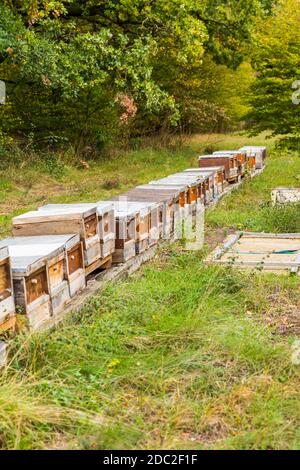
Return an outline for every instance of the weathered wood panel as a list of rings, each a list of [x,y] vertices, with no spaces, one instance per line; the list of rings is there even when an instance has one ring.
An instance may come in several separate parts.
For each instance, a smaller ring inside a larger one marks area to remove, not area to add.
[[[272,201],[274,205],[279,204],[291,204],[300,203],[300,188],[277,188],[273,190],[271,195]]]
[[[221,247],[219,247],[207,258],[206,262],[236,266],[242,268],[249,268],[269,271],[280,272],[286,271],[300,274],[300,234],[264,234],[256,233],[238,232],[237,234],[229,236]]]

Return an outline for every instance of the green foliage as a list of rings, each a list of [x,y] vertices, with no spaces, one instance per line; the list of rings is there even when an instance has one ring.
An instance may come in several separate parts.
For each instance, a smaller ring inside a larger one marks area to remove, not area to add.
[[[249,116],[253,125],[253,131],[271,130],[274,135],[287,136],[287,147],[299,149],[300,121],[299,104],[293,103],[292,96],[300,87],[293,88],[293,83],[300,79],[300,3],[296,0],[288,0],[280,2],[272,17],[264,22],[259,22],[256,46],[253,52],[253,62],[258,74],[257,79],[253,84],[251,102],[253,109]]]
[[[199,2],[195,0],[160,0],[153,2],[146,0],[91,0],[87,1],[75,0],[50,1],[46,0],[10,0],[0,4],[0,79],[7,81],[8,103],[0,109],[0,125],[5,132],[27,138],[33,132],[37,140],[44,139],[52,133],[68,138],[80,152],[88,145],[100,150],[114,140],[126,141],[130,135],[137,136],[176,127],[181,130],[221,130],[236,124],[243,110],[243,105],[229,106],[232,96],[230,79],[231,73],[227,67],[237,68],[247,55],[247,47],[253,35],[253,21],[258,16],[266,16],[269,12],[268,2],[261,0],[240,2],[236,0]],[[117,100],[121,93],[135,102],[138,114],[123,122],[124,111]],[[238,71],[235,78],[239,80],[242,74]]]

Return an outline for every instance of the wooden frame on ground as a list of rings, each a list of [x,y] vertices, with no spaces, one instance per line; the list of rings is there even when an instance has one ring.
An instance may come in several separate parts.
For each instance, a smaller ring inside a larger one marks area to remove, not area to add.
[[[280,273],[287,272],[300,275],[300,233],[286,234],[275,234],[243,232],[238,232],[226,238],[222,246],[213,251],[205,261],[208,264],[215,264],[224,265],[247,269],[254,269],[264,271],[278,272]]]

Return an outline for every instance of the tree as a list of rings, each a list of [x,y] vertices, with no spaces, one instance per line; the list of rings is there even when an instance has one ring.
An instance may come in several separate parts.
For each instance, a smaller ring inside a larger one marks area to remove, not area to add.
[[[271,131],[274,136],[283,136],[282,143],[300,149],[300,106],[297,102],[294,87],[300,88],[296,83],[300,78],[300,4],[298,0],[281,0],[273,15],[265,22],[259,21],[255,47],[253,51],[253,64],[257,72],[257,78],[252,87],[251,100],[252,110],[249,115],[255,134],[265,130]]]
[[[155,120],[155,128],[167,125],[177,125],[180,121],[180,115],[189,105],[189,97],[194,94],[197,98],[192,106],[214,111],[216,107],[205,102],[209,99],[199,92],[203,82],[196,77],[207,52],[211,58],[212,70],[216,62],[236,69],[242,61],[246,52],[245,45],[251,42],[254,20],[259,15],[264,16],[270,13],[271,0],[202,0],[60,0],[6,0],[0,7],[0,79],[4,79],[8,85],[9,106],[1,110],[0,121],[7,132],[16,128],[24,134],[34,133],[39,137],[51,133],[79,141],[81,146],[86,141],[100,143],[116,137],[118,129],[125,124],[120,119],[124,111],[117,96],[124,95],[133,100],[145,122]],[[182,88],[179,93],[174,85]],[[9,109],[9,115],[4,115]]]

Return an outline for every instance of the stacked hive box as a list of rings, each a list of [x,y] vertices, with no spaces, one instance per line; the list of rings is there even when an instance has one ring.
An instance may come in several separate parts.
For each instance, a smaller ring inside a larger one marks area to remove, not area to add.
[[[139,212],[138,239],[136,242],[136,250],[137,254],[142,252],[149,247],[157,243],[160,237],[161,232],[160,215],[160,204],[155,202],[132,200],[125,195],[121,195],[113,199],[113,201],[118,203],[118,209],[121,210],[125,209],[128,210],[136,210]]]
[[[83,244],[84,257],[86,274],[91,273],[101,265],[102,261],[99,228],[97,212],[96,206],[86,205],[89,207],[83,207],[79,205],[70,205],[67,207],[54,206],[45,210],[41,208],[37,211],[32,211],[19,216],[13,219],[13,235],[18,236],[53,235],[70,233],[79,235]]]
[[[195,173],[188,173],[184,171],[183,172],[179,172],[171,175],[167,178],[174,179],[178,179],[186,184],[196,188],[196,201],[192,201],[193,203],[196,202],[196,204],[203,203],[204,199],[208,197],[207,191],[210,191],[210,187],[209,180],[212,182],[211,174],[207,175]],[[211,195],[212,198],[212,192]]]
[[[53,315],[58,314],[69,300],[73,296],[81,289],[85,287],[85,278],[82,249],[79,235],[67,235],[63,236],[42,236],[11,238],[2,241],[1,244],[8,246],[12,267],[12,274],[14,289],[15,301],[19,311],[27,316],[30,327],[34,329],[39,327]]]
[[[214,152],[214,155],[220,156],[221,155],[226,155],[231,156],[236,158],[238,166],[238,174],[240,178],[243,178],[246,174],[248,168],[246,152],[239,150],[224,150],[222,151]]]
[[[226,179],[229,183],[233,183],[238,181],[240,176],[239,171],[239,163],[235,155],[225,155],[209,155],[199,156],[199,168],[205,168],[219,166],[224,166],[226,174]]]
[[[210,185],[212,180],[214,198],[223,193],[227,185],[225,166],[216,166],[216,167],[200,168],[194,168],[186,169],[185,172],[190,173],[195,173],[200,175],[204,177],[207,177],[209,186],[208,190],[210,191]],[[210,174],[212,176],[210,179]]]
[[[181,208],[184,208],[186,199],[186,188],[181,185],[180,186],[156,185],[147,184],[139,186],[121,195],[129,201],[146,202],[156,203],[158,205],[159,215],[159,236],[163,239],[168,239],[174,235],[174,228],[179,217]]]
[[[265,162],[267,155],[266,147],[262,146],[245,146],[238,150],[245,152],[247,156],[251,158],[255,156],[255,168],[258,169],[263,169],[265,165]]]
[[[11,265],[8,247],[2,243],[0,247],[0,333],[10,328],[14,327],[15,319],[15,307],[13,293],[13,287]]]
[[[202,178],[206,181],[205,182],[206,203],[208,203],[215,199],[219,194],[218,177],[216,170],[212,170],[209,168],[205,169],[199,169],[199,171],[193,171],[185,170],[185,172],[184,173],[190,176],[192,175],[196,175]]]
[[[112,255],[114,251],[115,229],[115,218],[114,209],[113,205],[109,203],[104,201],[105,202],[91,203],[63,204],[50,204],[43,206],[38,209],[41,211],[53,211],[57,210],[64,211],[71,209],[69,208],[76,209],[85,210],[87,211],[91,209],[94,210],[96,206],[97,213],[98,229],[100,240],[100,250],[101,248],[99,264],[102,264],[102,260],[106,259]]]
[[[138,226],[140,218],[140,211],[135,208],[126,208],[117,201],[110,201],[114,206],[116,223],[115,236],[115,249],[113,255],[113,263],[122,263],[127,261],[136,255],[136,245],[141,239],[138,232]]]
[[[196,213],[197,211],[198,204],[200,204],[202,200],[201,196],[202,192],[203,178],[196,175],[186,175],[184,173],[180,174],[175,174],[163,179],[151,182],[152,185],[157,186],[165,185],[167,187],[173,187],[178,188],[181,184],[185,189],[187,202],[186,203],[186,208],[189,211],[185,214],[192,213]],[[179,225],[182,221],[182,216],[186,215],[181,213],[182,214],[179,220]]]

